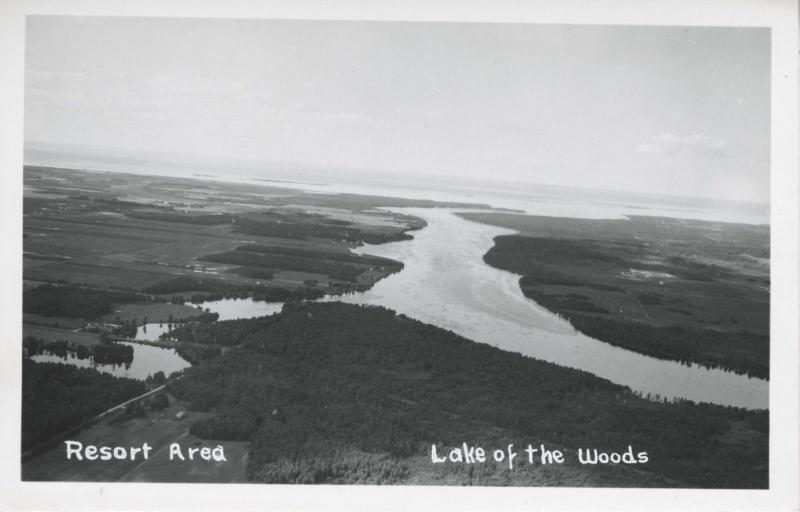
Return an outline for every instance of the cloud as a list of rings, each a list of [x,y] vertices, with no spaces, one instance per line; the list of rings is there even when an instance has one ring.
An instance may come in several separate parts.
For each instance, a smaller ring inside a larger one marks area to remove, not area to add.
[[[639,144],[634,151],[639,154],[662,155],[670,155],[689,154],[705,158],[720,158],[729,156],[731,147],[725,139],[698,134],[683,136],[672,134],[662,134],[652,137],[649,141]]]
[[[730,146],[726,140],[718,138],[695,134],[684,138],[684,142],[692,152],[700,156],[711,157],[723,157],[729,155]]]

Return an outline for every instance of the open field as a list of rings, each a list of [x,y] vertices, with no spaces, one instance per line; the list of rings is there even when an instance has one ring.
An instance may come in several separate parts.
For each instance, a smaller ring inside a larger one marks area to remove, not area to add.
[[[88,347],[99,343],[99,338],[98,334],[87,332],[76,332],[72,330],[23,323],[23,337],[32,336],[44,340],[45,342],[58,341],[66,341],[70,344],[82,345]]]
[[[467,219],[518,230],[521,234],[496,237],[494,246],[485,256],[485,261],[495,267],[521,274],[520,285],[525,295],[566,318],[580,331],[606,342],[653,356],[723,368],[763,378],[769,376],[769,227],[649,217],[632,217],[627,220],[591,220],[490,213],[483,214],[465,213]]]

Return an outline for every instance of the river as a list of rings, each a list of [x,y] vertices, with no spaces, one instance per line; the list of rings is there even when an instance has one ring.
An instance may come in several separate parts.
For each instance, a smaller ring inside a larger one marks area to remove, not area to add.
[[[579,333],[567,322],[524,296],[518,284],[519,275],[491,267],[483,261],[483,256],[494,244],[493,237],[514,231],[465,220],[446,209],[412,208],[390,209],[424,218],[428,223],[427,227],[414,233],[414,240],[361,247],[356,251],[403,261],[406,266],[403,270],[380,281],[366,292],[325,299],[354,303],[386,306],[415,319],[447,329],[475,341],[557,364],[586,371],[647,395],[761,409],[768,407],[768,381],[695,365],[690,366],[646,356],[604,343]]]

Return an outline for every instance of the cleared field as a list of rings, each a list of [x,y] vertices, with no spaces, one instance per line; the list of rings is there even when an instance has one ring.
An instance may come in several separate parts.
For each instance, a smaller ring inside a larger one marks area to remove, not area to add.
[[[23,324],[53,327],[62,329],[75,330],[84,327],[85,322],[80,319],[55,316],[47,316],[35,314],[27,314],[23,314]]]
[[[207,446],[213,448],[219,445],[223,446],[226,462],[181,459],[177,458],[170,460],[168,446],[154,453],[151,458],[144,462],[122,477],[119,481],[128,482],[205,483],[247,483],[246,471],[248,452],[248,443],[231,441],[216,441],[202,440],[190,434],[186,434],[175,441],[180,443],[184,457],[188,457],[187,450],[191,447]]]
[[[189,422],[200,417],[199,413],[191,413],[191,417],[176,420],[175,415],[184,409],[180,404],[173,402],[169,407],[159,412],[148,411],[145,417],[113,423],[113,419],[90,427],[71,438],[85,445],[139,447],[145,442],[152,447],[149,460],[78,461],[66,459],[65,445],[63,443],[22,463],[22,479],[37,481],[97,481],[106,482],[129,481],[198,482],[244,482],[245,478],[247,443],[239,442],[220,442],[205,440],[201,445],[213,447],[222,444],[227,462],[169,460],[169,444],[179,442],[184,452],[199,440],[188,434]]]

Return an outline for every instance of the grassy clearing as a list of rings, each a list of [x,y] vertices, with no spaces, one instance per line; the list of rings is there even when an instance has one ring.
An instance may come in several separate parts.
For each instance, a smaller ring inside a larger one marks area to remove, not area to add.
[[[57,341],[63,340],[72,343],[89,347],[99,343],[99,338],[98,334],[86,332],[75,332],[71,330],[45,326],[27,324],[23,323],[23,337],[31,336],[42,339],[46,342]]]
[[[108,322],[115,322],[118,317],[122,321],[128,322],[136,319],[139,324],[144,323],[142,319],[147,318],[147,323],[164,323],[168,322],[171,316],[173,320],[186,319],[200,316],[203,313],[195,307],[183,305],[164,303],[133,303],[131,304],[122,304],[115,307],[113,312],[105,316],[104,320]]]

